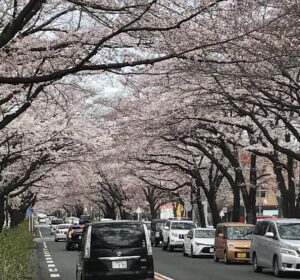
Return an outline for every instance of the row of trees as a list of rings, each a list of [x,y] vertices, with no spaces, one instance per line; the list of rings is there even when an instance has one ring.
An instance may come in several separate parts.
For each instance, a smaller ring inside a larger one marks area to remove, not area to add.
[[[24,215],[24,209],[36,202],[46,208],[82,209],[81,205],[89,203],[100,209],[106,217],[127,217],[138,206],[147,206],[152,217],[156,217],[159,206],[173,197],[173,203],[191,202],[197,206],[201,225],[206,227],[202,201],[207,200],[212,213],[214,225],[219,222],[220,207],[232,204],[232,220],[239,221],[241,201],[246,209],[248,222],[256,222],[256,193],[258,187],[273,177],[280,192],[284,217],[300,217],[299,172],[300,149],[299,144],[299,5],[293,1],[241,1],[207,0],[199,1],[163,0],[100,1],[88,0],[52,1],[22,0],[0,2],[1,19],[0,28],[0,151],[0,230],[4,222],[5,201]],[[241,159],[244,155],[247,159],[246,165]],[[271,165],[273,172],[266,171]]]

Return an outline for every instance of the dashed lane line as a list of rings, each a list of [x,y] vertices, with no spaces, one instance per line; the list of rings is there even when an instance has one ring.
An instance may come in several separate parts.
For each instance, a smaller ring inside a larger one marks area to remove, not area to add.
[[[50,253],[49,252],[46,242],[44,240],[43,245],[43,251],[46,263],[47,263],[48,270],[51,278],[60,278],[60,273],[59,275],[58,270],[55,265]],[[41,241],[42,239],[43,241],[43,237],[41,232],[39,228],[38,229]]]

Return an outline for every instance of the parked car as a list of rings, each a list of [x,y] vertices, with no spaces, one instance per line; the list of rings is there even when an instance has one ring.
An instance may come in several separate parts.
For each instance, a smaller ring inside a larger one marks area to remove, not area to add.
[[[231,262],[250,262],[250,253],[251,239],[254,228],[254,225],[250,224],[238,223],[221,223],[223,224],[218,224],[216,230],[214,247],[215,249],[214,255],[214,259],[217,263],[221,258],[227,264]]]
[[[55,242],[59,241],[60,240],[66,240],[67,236],[67,234],[68,230],[71,225],[72,224],[59,224],[56,230],[55,235]]]
[[[165,224],[168,221],[165,219],[153,219],[151,222],[150,233],[150,237],[151,243],[153,246],[157,246],[162,243],[163,238],[162,235],[163,228]]]
[[[87,215],[81,215],[80,218],[80,223],[91,223],[93,220],[91,216]]]
[[[51,235],[55,234],[57,228],[59,224],[63,224],[65,222],[61,219],[53,219],[50,224],[50,233]]]
[[[99,279],[104,280],[116,279],[121,280],[130,279],[134,280],[141,279],[154,280],[154,269],[153,264],[152,249],[146,228],[141,221],[123,221],[104,221],[88,224],[83,234],[76,270],[76,279],[85,280]]]
[[[171,251],[175,248],[183,248],[183,243],[185,236],[189,231],[190,229],[195,228],[196,228],[196,225],[190,220],[171,220],[167,221],[164,227],[162,232],[163,238],[162,249],[165,250]]]
[[[76,248],[78,248],[80,243],[81,243],[81,239],[83,230],[79,225],[73,225],[69,227],[67,234],[66,245],[66,249],[69,250]]]
[[[300,219],[267,219],[269,220],[258,221],[255,227],[252,239],[251,250],[251,258],[254,272],[262,272],[262,268],[273,268],[274,275],[278,277],[287,272],[300,272]]]
[[[184,256],[189,255],[192,257],[199,256],[214,256],[214,248],[215,230],[210,228],[199,228],[199,227],[190,230],[185,237],[184,242],[183,250],[183,254]]]

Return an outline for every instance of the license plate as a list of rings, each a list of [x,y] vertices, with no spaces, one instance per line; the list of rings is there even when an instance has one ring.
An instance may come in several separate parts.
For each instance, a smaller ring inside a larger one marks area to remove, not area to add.
[[[210,248],[209,250],[211,254],[212,253],[214,252],[214,248]]]
[[[240,258],[246,258],[247,254],[246,256],[246,253],[237,253],[237,257]]]
[[[125,261],[113,261],[112,264],[112,268],[115,269],[126,269],[127,267],[127,262]]]

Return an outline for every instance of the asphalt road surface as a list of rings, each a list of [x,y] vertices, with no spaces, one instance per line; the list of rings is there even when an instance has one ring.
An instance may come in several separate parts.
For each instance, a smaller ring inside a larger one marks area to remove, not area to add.
[[[153,248],[155,271],[170,278],[170,280],[231,280],[235,279],[250,280],[269,280],[276,279],[273,275],[272,270],[265,269],[262,273],[256,273],[252,272],[252,266],[245,264],[234,264],[226,265],[222,262],[216,263],[211,258],[192,258],[183,256],[181,250],[170,252],[165,252],[160,248]],[[35,256],[37,280],[48,280],[52,279],[67,280],[76,280],[75,270],[78,251],[67,251],[65,248],[65,242],[54,242],[54,237],[50,235],[50,231],[48,226],[38,227],[36,242],[37,242],[37,250]],[[299,275],[291,275],[280,279],[299,279]]]

